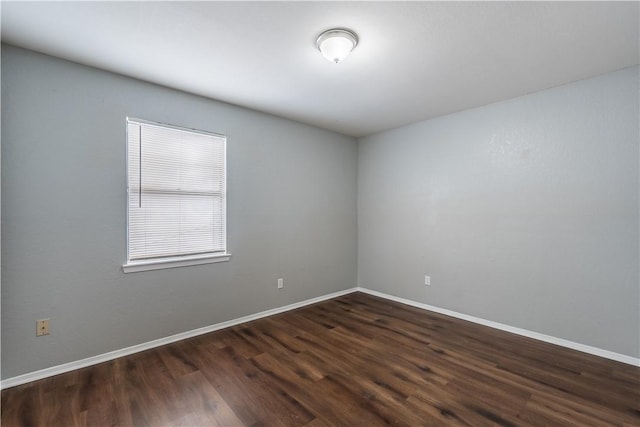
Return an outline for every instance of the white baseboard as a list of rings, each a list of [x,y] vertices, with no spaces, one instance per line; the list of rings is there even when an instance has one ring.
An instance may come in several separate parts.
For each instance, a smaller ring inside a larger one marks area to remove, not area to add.
[[[243,323],[274,315],[355,292],[356,287],[345,290],[291,304],[281,307],[264,311],[254,314],[216,324],[192,330],[121,349],[83,359],[5,379],[0,382],[0,389],[4,389],[90,366],[125,356],[161,346],[211,332],[237,325]]]
[[[631,365],[640,366],[640,358],[637,358],[590,346],[555,337],[523,329],[468,315],[426,304],[367,289],[359,287],[355,290],[365,293],[411,306],[457,318],[508,332],[576,350]]]

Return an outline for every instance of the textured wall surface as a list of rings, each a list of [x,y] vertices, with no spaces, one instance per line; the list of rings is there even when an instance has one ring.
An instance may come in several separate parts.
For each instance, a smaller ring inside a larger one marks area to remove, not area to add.
[[[357,146],[355,140],[324,130],[134,80],[8,46],[2,46],[2,378],[6,378],[111,351],[356,286],[356,182]],[[233,256],[230,262],[127,274],[120,271],[126,256],[125,116],[140,118],[226,134],[228,138],[228,247]],[[35,338],[35,319],[51,318],[51,335]],[[276,278],[284,277],[285,289],[276,290]]]
[[[352,287],[358,270],[360,286],[482,318],[636,357],[639,353],[639,144],[638,67],[628,69],[507,101],[378,134],[358,141],[327,131],[3,45],[2,66],[2,378],[8,378]],[[135,117],[228,134],[228,245],[233,256],[230,262],[123,275],[120,267],[126,258],[125,116]],[[35,319],[51,317],[51,336],[35,338]],[[276,291],[277,277],[285,278],[285,289]],[[431,274],[432,286],[424,287],[424,274]]]
[[[632,356],[639,357],[640,317],[639,272],[639,107],[638,66],[503,102],[427,121],[361,139],[358,154],[358,232],[359,285],[374,290],[501,323]],[[424,286],[424,274],[431,275],[431,287]]]

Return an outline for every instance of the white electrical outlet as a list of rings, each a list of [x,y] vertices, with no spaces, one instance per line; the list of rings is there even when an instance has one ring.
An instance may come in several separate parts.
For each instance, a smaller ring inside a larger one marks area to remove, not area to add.
[[[284,285],[283,284],[283,278],[278,278],[277,283],[277,287],[278,289],[282,289]]]
[[[425,276],[425,284],[426,286],[430,286],[431,284],[431,280],[430,276],[426,275]]]

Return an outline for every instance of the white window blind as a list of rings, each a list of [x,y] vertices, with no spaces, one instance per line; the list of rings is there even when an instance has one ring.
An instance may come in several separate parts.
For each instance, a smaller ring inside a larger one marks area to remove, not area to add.
[[[224,136],[166,126],[132,119],[127,119],[128,152],[128,261],[175,259],[177,257],[192,257],[226,253],[226,140]]]

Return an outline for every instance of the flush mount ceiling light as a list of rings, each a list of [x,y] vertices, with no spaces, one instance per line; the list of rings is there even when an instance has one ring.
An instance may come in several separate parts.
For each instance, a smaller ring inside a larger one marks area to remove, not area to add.
[[[331,29],[320,34],[316,41],[316,45],[324,57],[331,62],[337,63],[343,60],[354,49],[358,42],[357,34],[345,29]]]

